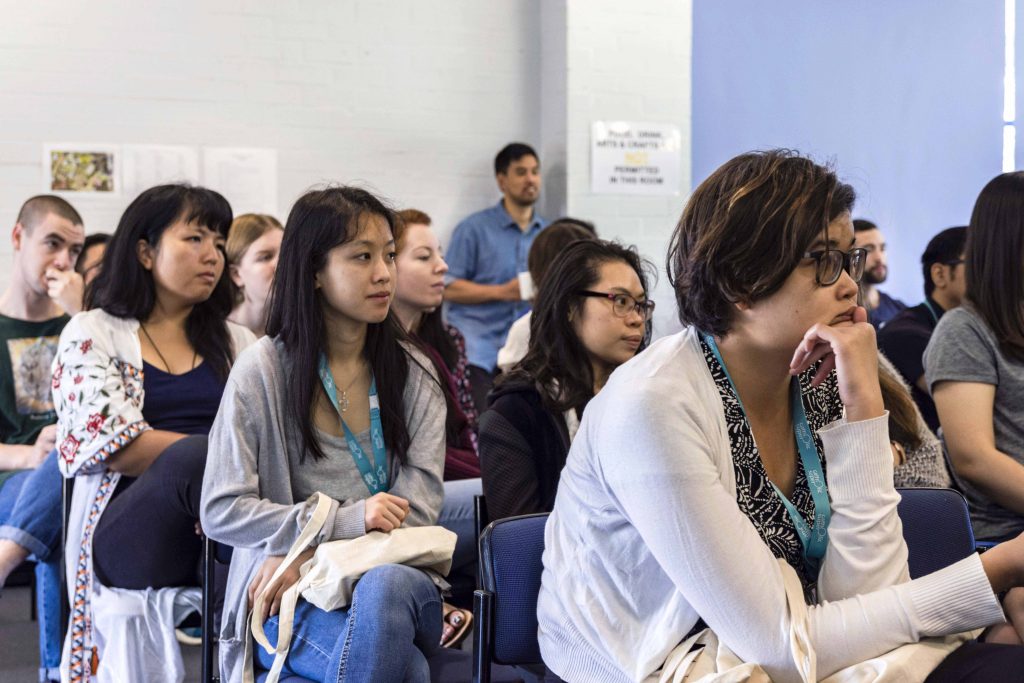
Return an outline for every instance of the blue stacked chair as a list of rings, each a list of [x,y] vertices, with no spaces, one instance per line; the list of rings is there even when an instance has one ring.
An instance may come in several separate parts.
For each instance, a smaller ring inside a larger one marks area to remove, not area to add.
[[[902,521],[904,538],[908,548],[908,561],[911,579],[918,578],[950,565],[969,556],[977,550],[969,516],[967,502],[961,494],[953,489],[937,488],[900,488],[901,501],[898,505],[898,513]]]
[[[473,683],[490,683],[492,679],[491,667],[494,663],[521,667],[539,676],[545,676],[546,672],[541,656],[538,640],[537,604],[541,581],[545,526],[549,515],[545,513],[506,518],[490,523],[481,535],[479,561],[482,587],[474,593],[475,642],[473,668]],[[546,680],[558,680],[548,673]]]

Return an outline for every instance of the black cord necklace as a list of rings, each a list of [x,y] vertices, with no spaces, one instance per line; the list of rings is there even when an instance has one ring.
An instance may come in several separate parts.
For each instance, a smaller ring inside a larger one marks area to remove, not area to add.
[[[168,374],[174,374],[171,369],[169,364],[161,352],[151,336],[146,329],[144,324],[140,322],[140,327],[148,341],[153,348],[164,365]],[[198,356],[194,348],[190,370],[195,368],[196,357]]]

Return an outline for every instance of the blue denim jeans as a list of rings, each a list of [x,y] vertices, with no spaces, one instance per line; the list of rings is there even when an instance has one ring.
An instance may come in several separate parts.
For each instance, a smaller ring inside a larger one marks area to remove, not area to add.
[[[353,591],[352,604],[346,609],[325,612],[301,599],[296,607],[292,643],[283,671],[282,680],[289,674],[324,683],[426,683],[431,679],[426,658],[438,649],[442,624],[441,597],[438,589],[427,575],[419,570],[399,565],[382,565],[367,572],[357,583]],[[256,646],[255,670],[267,670],[273,665],[273,656]],[[278,631],[278,616],[273,616],[264,625],[269,641],[276,642]]]
[[[8,479],[0,489],[0,538],[12,540],[28,550],[37,564],[35,569],[37,610],[39,622],[40,680],[59,680],[58,669],[61,657],[61,595],[60,584],[62,508],[61,503],[62,479],[57,466],[57,454],[55,450],[34,470],[22,472]]]
[[[439,525],[453,532],[458,536],[453,556],[452,571],[469,568],[471,573],[477,559],[477,544],[474,511],[474,496],[482,494],[481,478],[444,481],[444,499],[438,521]]]
[[[24,547],[39,561],[46,561],[55,556],[59,559],[60,553],[59,549],[62,525],[62,514],[61,497],[63,480],[58,468],[57,451],[52,451],[36,469],[20,473],[7,480],[0,491],[0,539],[9,539]]]

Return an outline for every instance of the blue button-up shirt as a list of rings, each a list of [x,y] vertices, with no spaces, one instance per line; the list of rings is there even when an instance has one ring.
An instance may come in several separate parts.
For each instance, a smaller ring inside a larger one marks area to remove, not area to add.
[[[548,223],[535,214],[527,230],[523,231],[499,201],[497,205],[473,214],[461,221],[455,229],[445,256],[449,269],[445,282],[461,279],[488,285],[505,283],[527,269],[527,256],[534,238]],[[468,363],[491,371],[496,367],[498,351],[504,343],[511,324],[531,308],[528,302],[494,301],[472,305],[451,303],[447,304],[447,321],[458,328],[465,337]]]

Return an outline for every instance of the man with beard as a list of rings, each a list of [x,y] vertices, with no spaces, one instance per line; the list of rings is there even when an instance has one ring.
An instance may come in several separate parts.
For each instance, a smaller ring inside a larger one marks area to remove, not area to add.
[[[502,346],[512,322],[529,310],[529,292],[521,291],[519,274],[528,273],[527,256],[534,238],[546,225],[546,221],[537,215],[534,206],[539,196],[541,177],[539,159],[533,148],[523,143],[510,143],[496,155],[494,167],[498,186],[504,196],[496,205],[466,217],[455,229],[446,256],[449,270],[446,276],[445,298],[448,303],[448,322],[458,328],[465,337],[470,379],[476,404],[481,413],[486,407],[486,396],[492,386],[498,351]]]
[[[874,222],[863,219],[857,219],[853,221],[857,246],[867,250],[867,262],[861,284],[864,296],[864,305],[868,312],[870,322],[877,330],[901,311],[907,308],[906,304],[880,291],[877,286],[886,280],[888,272],[885,237]]]

